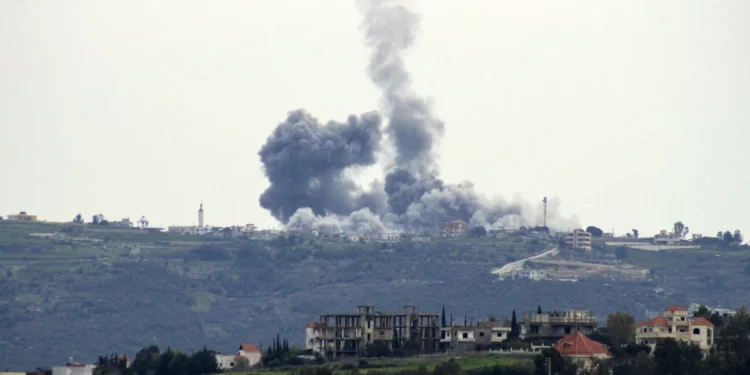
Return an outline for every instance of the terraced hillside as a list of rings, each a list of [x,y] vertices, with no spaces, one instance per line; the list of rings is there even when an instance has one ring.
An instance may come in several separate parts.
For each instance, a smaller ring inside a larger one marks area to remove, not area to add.
[[[523,311],[535,310],[540,303],[544,308],[588,308],[603,318],[608,311],[623,310],[642,316],[644,311],[678,303],[701,302],[713,305],[735,306],[749,300],[750,292],[743,288],[748,261],[745,252],[714,254],[703,250],[678,254],[629,252],[628,262],[653,271],[653,277],[645,281],[628,282],[594,279],[571,283],[499,280],[490,271],[509,262],[541,252],[550,246],[536,241],[481,239],[444,240],[428,243],[358,244],[295,239],[282,239],[269,242],[175,236],[89,227],[0,222],[0,364],[5,368],[22,370],[59,363],[70,357],[92,361],[99,355],[114,352],[134,353],[139,348],[153,343],[187,350],[208,347],[232,352],[240,342],[267,343],[278,333],[301,345],[304,325],[322,312],[353,311],[355,304],[375,304],[381,310],[396,310],[407,304],[421,305],[422,310],[439,312],[442,306],[457,320],[509,315],[514,308]],[[607,252],[615,250],[602,248],[596,251]]]

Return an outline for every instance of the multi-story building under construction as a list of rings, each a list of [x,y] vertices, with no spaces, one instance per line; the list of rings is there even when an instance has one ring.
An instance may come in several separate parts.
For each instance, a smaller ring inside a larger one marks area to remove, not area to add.
[[[319,322],[308,324],[308,343],[315,351],[330,357],[352,356],[361,355],[367,345],[379,343],[393,350],[401,349],[409,341],[417,344],[422,351],[431,351],[439,349],[440,337],[440,314],[420,313],[418,306],[404,306],[404,313],[388,313],[375,310],[375,306],[362,305],[356,307],[356,312],[349,314],[325,314],[320,316]]]

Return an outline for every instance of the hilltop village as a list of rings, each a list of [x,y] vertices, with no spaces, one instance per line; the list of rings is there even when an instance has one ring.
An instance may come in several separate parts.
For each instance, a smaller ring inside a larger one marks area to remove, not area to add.
[[[743,245],[744,237],[740,231],[719,231],[715,237],[690,232],[689,228],[680,221],[673,224],[671,230],[663,230],[650,236],[642,236],[636,228],[616,237],[615,232],[606,232],[595,226],[584,228],[572,228],[566,231],[554,231],[544,225],[531,227],[487,229],[481,226],[470,228],[468,223],[460,220],[440,223],[433,231],[370,233],[349,233],[341,231],[259,229],[253,224],[222,226],[213,226],[205,224],[205,212],[202,202],[198,210],[196,225],[161,228],[149,227],[149,222],[144,216],[134,223],[128,218],[115,221],[107,221],[102,214],[96,215],[87,223],[80,214],[74,217],[71,223],[124,233],[139,232],[197,237],[204,239],[226,239],[268,241],[288,240],[367,244],[426,243],[476,238],[483,238],[529,244],[544,250],[527,258],[515,259],[490,271],[502,280],[509,279],[549,280],[563,282],[573,282],[592,277],[606,277],[619,280],[646,280],[651,276],[648,269],[626,263],[629,249],[648,252],[698,250],[702,247],[746,249],[748,245]],[[38,222],[37,216],[23,212],[6,216],[8,222]],[[69,233],[60,232],[54,233],[35,233],[31,236],[62,238],[83,242],[87,241],[86,237],[71,237]],[[611,252],[593,251],[605,248],[617,250]],[[136,256],[140,249],[136,247],[131,250]]]

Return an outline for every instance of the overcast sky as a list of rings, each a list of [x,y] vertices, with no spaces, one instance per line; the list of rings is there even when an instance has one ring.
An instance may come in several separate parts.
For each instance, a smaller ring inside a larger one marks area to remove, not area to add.
[[[256,153],[272,130],[292,109],[304,108],[323,121],[376,109],[380,95],[365,73],[368,56],[359,27],[360,18],[353,0],[81,1],[2,0],[0,10],[0,216],[26,210],[48,221],[69,221],[79,211],[88,219],[99,212],[109,219],[148,217],[153,225],[190,225],[197,221],[198,204],[203,202],[208,225],[254,224],[264,227],[279,225],[257,204],[260,193],[268,186]],[[682,219],[693,232],[714,235],[719,230],[750,229],[750,202],[742,200],[750,184],[750,3],[746,1],[587,1],[415,0],[414,5],[422,17],[420,35],[407,60],[417,91],[433,99],[436,113],[446,122],[446,134],[439,147],[443,178],[448,182],[473,181],[482,193],[539,201],[544,196],[559,197],[565,215],[577,215],[583,227],[593,225],[620,233],[636,228],[648,235]],[[376,167],[362,181],[382,176]]]

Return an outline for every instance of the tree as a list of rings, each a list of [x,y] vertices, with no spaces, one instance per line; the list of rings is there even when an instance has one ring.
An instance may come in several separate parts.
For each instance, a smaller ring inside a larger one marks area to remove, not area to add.
[[[615,346],[621,346],[635,340],[635,320],[633,315],[623,312],[617,311],[616,313],[607,315],[606,327],[610,335],[610,342]]]
[[[137,352],[132,364],[131,367],[133,371],[140,375],[155,375],[159,365],[160,351],[158,346],[152,345]]]
[[[79,212],[74,218],[72,222],[78,224],[82,224],[84,221],[81,214]]]
[[[542,314],[542,310],[540,305],[538,305],[537,314]]]
[[[723,233],[723,240],[725,244],[725,245],[729,246],[730,245],[734,242],[734,238],[731,232],[727,231]]]
[[[673,224],[673,234],[680,236],[681,238],[684,237],[683,233],[686,234],[685,231],[685,226],[683,222],[679,221]]]
[[[443,305],[442,309],[441,318],[441,327],[446,327],[446,321],[445,308]]]
[[[639,238],[639,231],[636,229],[632,229],[632,234],[634,238]]]
[[[520,337],[519,327],[517,322],[516,313],[514,309],[512,313],[512,314],[510,331],[508,336],[512,339],[516,339]]]
[[[139,224],[141,229],[144,229],[148,227],[149,221],[145,218],[147,217],[143,216],[139,219]]]
[[[92,218],[92,224],[97,225],[101,222],[101,214],[97,215],[93,215]]]
[[[733,239],[735,243],[736,242],[740,244],[744,241],[744,238],[742,234],[739,229],[738,229],[734,231]]]
[[[624,260],[628,258],[629,252],[628,248],[624,246],[620,246],[615,249],[615,254],[616,258],[620,260]]]
[[[471,232],[474,237],[485,237],[487,234],[487,230],[482,226],[478,226],[471,229]]]
[[[194,375],[200,375],[213,374],[218,372],[218,364],[215,355],[204,347],[204,349],[193,354],[189,359],[189,374]]]
[[[593,226],[589,226],[586,228],[586,232],[590,233],[592,236],[593,237],[602,237],[603,233],[603,232],[600,228]]]
[[[236,360],[234,368],[236,370],[240,370],[245,371],[250,370],[250,364],[248,359],[244,357],[240,357],[240,358]]]

